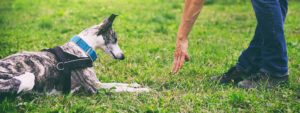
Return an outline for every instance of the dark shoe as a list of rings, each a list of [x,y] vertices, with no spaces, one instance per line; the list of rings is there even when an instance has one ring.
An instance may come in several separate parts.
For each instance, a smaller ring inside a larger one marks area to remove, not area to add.
[[[281,84],[289,82],[288,81],[288,76],[281,77],[277,77],[273,76],[268,73],[263,72],[259,72],[257,73],[252,75],[245,79],[246,80],[241,81],[238,83],[238,87],[246,89],[257,88],[255,87],[262,86],[268,88],[273,88],[271,87],[277,86]]]
[[[225,73],[221,76],[214,76],[210,79],[214,81],[219,81],[220,84],[225,84],[233,82],[233,83],[237,83],[243,80],[243,78],[244,78],[250,75],[250,74],[247,73],[242,70],[237,68],[238,67],[233,66],[235,67],[232,67]]]

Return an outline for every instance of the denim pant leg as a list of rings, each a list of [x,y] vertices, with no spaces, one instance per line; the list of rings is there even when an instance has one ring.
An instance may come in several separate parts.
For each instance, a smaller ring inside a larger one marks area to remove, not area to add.
[[[258,22],[256,30],[255,35],[249,46],[241,55],[237,64],[237,66],[241,67],[247,71],[254,69],[260,68],[261,71],[265,71],[270,73],[276,76],[283,76],[287,75],[288,71],[287,62],[287,56],[286,45],[284,36],[283,27],[288,8],[288,0],[252,0],[252,3],[256,16]]]
[[[288,10],[288,0],[279,0],[281,9],[282,17],[283,24],[285,21]]]
[[[283,8],[280,7],[285,6],[285,5],[281,4],[279,0],[252,0],[253,7],[255,11],[256,16],[259,26],[260,24],[263,40],[263,45],[261,51],[261,57],[260,70],[263,71],[271,73],[271,74],[279,77],[284,76],[288,74],[288,59],[287,54],[286,43],[284,33],[284,23],[286,12],[282,12]],[[287,5],[286,5],[286,9],[287,9]],[[281,1],[283,4],[284,2]]]
[[[245,71],[249,73],[255,73],[259,68],[259,64],[261,60],[261,50],[263,39],[261,35],[262,35],[259,25],[257,25],[255,32],[255,34],[247,49],[245,49],[242,53],[239,58],[236,66],[240,69]]]

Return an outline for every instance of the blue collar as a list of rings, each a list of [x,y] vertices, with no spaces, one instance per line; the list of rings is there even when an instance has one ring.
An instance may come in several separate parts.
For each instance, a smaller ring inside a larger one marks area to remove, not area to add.
[[[92,61],[95,61],[97,58],[96,52],[92,49],[94,48],[92,48],[83,40],[78,36],[73,36],[70,41],[75,43],[76,44],[90,57]]]

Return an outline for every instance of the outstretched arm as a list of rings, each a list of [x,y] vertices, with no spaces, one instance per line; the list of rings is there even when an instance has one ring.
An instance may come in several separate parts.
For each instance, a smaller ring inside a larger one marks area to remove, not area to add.
[[[183,65],[185,61],[189,60],[188,51],[187,53],[188,45],[188,35],[192,28],[194,24],[194,23],[198,16],[203,6],[204,2],[204,0],[185,0],[185,4],[183,12],[182,18],[178,31],[177,35],[176,48],[174,55],[174,60],[172,72],[176,74]]]

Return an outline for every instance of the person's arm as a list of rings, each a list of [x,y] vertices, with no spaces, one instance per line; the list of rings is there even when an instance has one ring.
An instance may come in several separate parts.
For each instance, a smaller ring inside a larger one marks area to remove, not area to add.
[[[187,53],[188,45],[188,35],[192,28],[194,24],[194,23],[198,16],[203,6],[204,2],[204,0],[185,0],[185,4],[183,12],[182,18],[178,31],[177,35],[176,48],[174,55],[174,60],[172,72],[176,74],[183,65],[185,61],[189,60],[188,51]]]

